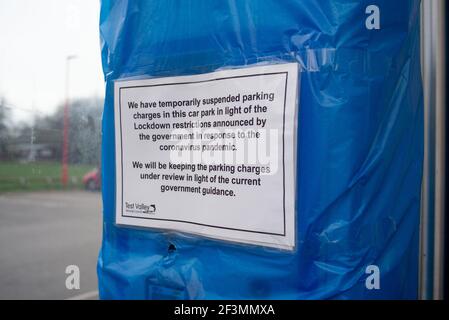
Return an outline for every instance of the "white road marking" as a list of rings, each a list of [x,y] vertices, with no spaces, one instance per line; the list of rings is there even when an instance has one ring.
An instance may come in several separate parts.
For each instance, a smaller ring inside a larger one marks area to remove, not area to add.
[[[98,297],[99,293],[96,289],[95,291],[91,291],[77,295],[74,296],[66,299],[67,300],[86,300],[91,299],[97,297]]]

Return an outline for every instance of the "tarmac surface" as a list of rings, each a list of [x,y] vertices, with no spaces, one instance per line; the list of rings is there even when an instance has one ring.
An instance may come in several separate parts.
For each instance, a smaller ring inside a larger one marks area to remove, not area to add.
[[[101,192],[67,191],[50,192],[40,192],[0,194],[0,299],[98,299],[96,266],[101,240],[102,231],[101,227],[102,211]],[[70,265],[76,265],[79,269],[80,288],[70,290],[66,288],[66,268]]]

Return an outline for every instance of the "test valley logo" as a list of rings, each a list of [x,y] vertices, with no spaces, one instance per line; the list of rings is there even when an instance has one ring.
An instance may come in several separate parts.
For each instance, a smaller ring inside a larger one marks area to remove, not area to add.
[[[150,204],[148,205],[144,203],[133,203],[125,202],[127,212],[137,213],[148,214],[155,214],[156,212],[156,205],[154,204]]]

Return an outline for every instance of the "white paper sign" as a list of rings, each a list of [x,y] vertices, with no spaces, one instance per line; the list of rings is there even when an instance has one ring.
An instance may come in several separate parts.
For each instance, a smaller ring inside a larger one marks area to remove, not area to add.
[[[154,228],[194,234],[224,240],[292,250],[295,246],[295,199],[298,68],[297,63],[286,63],[227,70],[198,75],[137,80],[121,80],[115,82],[116,205],[116,224]]]

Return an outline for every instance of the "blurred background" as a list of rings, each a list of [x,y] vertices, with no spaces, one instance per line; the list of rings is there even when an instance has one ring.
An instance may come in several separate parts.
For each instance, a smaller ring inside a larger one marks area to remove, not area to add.
[[[100,2],[90,0],[0,0],[0,299],[55,299],[76,298],[95,299],[97,295],[96,262],[101,238],[100,150],[101,136],[101,118],[103,103],[103,84],[98,27]],[[78,266],[80,273],[80,287],[70,290],[66,286],[66,268],[70,265]]]
[[[95,0],[0,0],[0,299],[98,299],[96,268],[97,258],[101,241],[102,219],[100,160],[101,156],[101,122],[104,88],[101,66],[99,34],[99,14],[100,2]],[[421,13],[422,37],[422,67],[424,94],[424,137],[425,141],[421,220],[420,281],[419,297],[423,299],[441,299],[445,293],[448,297],[448,238],[444,232],[449,228],[446,201],[449,197],[446,186],[449,170],[446,170],[447,126],[448,119],[446,94],[447,68],[446,58],[448,26],[446,22],[449,11],[445,0],[423,0]],[[76,288],[67,288],[67,278],[72,275],[68,270],[68,266],[75,266],[79,271],[80,286]]]

